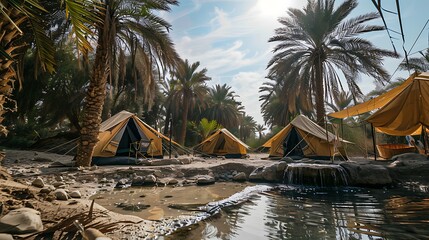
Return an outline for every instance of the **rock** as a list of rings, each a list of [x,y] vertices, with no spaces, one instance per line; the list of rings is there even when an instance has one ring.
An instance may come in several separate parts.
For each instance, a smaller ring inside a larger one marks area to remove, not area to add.
[[[55,178],[55,180],[59,182],[63,182],[64,180],[64,179],[61,175],[57,175]]]
[[[53,182],[53,186],[56,188],[60,188],[58,187],[63,186],[66,184],[63,182],[55,182],[54,184]]]
[[[99,180],[99,183],[104,184],[110,182],[106,179],[108,178],[103,178]]]
[[[181,178],[182,178],[186,175],[182,172],[180,171],[178,171],[175,173],[176,177]]]
[[[44,193],[49,194],[51,192],[55,190],[55,189],[56,188],[51,185],[47,185],[39,191],[41,192],[39,193]]]
[[[163,176],[163,175],[161,171],[159,170],[155,170],[157,171],[154,171],[153,175],[158,178],[164,177]]]
[[[66,191],[63,189],[58,189],[54,191],[54,196],[55,196],[57,200],[61,200],[65,201],[68,200],[68,196]]]
[[[287,167],[287,163],[285,162],[280,161],[272,164],[268,166],[260,167],[254,170],[249,176],[249,180],[258,181],[279,182],[283,180],[282,178],[283,178],[284,171]]]
[[[428,160],[427,156],[421,154],[415,153],[406,153],[402,154],[396,155],[391,158],[391,160],[395,161],[398,160],[403,160],[401,161],[408,160],[426,161]]]
[[[205,185],[214,184],[215,182],[215,178],[212,176],[206,175],[201,176],[197,177],[197,185]]]
[[[259,181],[263,180],[262,172],[263,172],[264,167],[259,167],[255,169],[249,176],[249,180],[255,181]]]
[[[143,186],[145,182],[143,177],[141,176],[137,176],[133,178],[131,184],[131,186]]]
[[[12,235],[3,233],[0,233],[0,240],[13,240],[14,239]]]
[[[38,177],[39,178],[37,178],[33,181],[31,185],[39,188],[43,188],[45,185],[43,179]]]
[[[74,192],[73,190],[70,194],[70,197],[73,198],[81,198],[82,196],[80,192],[81,191],[76,190]]]
[[[32,233],[44,230],[43,229],[43,225],[39,211],[29,208],[22,208],[10,211],[7,215],[3,216],[0,220],[0,232],[5,233],[17,234]]]
[[[94,166],[91,166],[89,170],[93,171],[98,170],[98,166],[96,165],[92,165]]]
[[[134,204],[130,203],[116,203],[116,205],[118,208],[122,208],[123,210],[136,211],[141,211],[150,207],[150,205],[143,204],[139,203]]]
[[[235,181],[246,181],[247,179],[247,177],[245,173],[244,172],[241,172],[237,173],[234,175],[232,179]]]
[[[155,184],[157,179],[154,175],[150,174],[152,175],[148,175],[144,177],[144,184]]]
[[[358,186],[372,187],[376,187],[388,185],[392,183],[392,179],[390,175],[388,170],[384,166],[378,165],[366,164],[360,165],[355,163],[349,162],[344,162],[339,165],[344,168],[348,172],[350,179],[349,185]]]
[[[174,179],[169,179],[167,183],[169,185],[174,185],[178,184],[178,180],[173,178]]]
[[[120,179],[115,186],[115,188],[125,188],[129,186],[130,184],[128,183],[128,179],[122,178],[124,179]]]

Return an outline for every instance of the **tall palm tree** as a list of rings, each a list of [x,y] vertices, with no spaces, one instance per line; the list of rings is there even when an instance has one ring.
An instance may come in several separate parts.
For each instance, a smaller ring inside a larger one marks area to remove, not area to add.
[[[83,113],[81,131],[81,136],[78,145],[77,151],[76,164],[80,166],[90,166],[93,150],[98,140],[98,133],[101,122],[101,116],[104,103],[106,96],[106,85],[109,78],[112,79],[115,72],[113,70],[116,65],[119,58],[118,52],[125,51],[125,49],[131,53],[137,67],[136,72],[145,83],[146,88],[145,95],[147,102],[151,103],[152,99],[151,92],[155,85],[155,78],[153,72],[153,68],[161,61],[163,70],[174,66],[178,58],[168,34],[171,25],[163,19],[154,14],[158,11],[169,11],[172,4],[177,4],[177,0],[149,0],[141,2],[137,2],[132,0],[104,0],[104,8],[100,8],[104,17],[102,24],[97,27],[97,43],[90,81],[87,91]]]
[[[240,116],[243,109],[240,102],[236,101],[235,98],[236,96],[234,91],[231,91],[231,87],[226,84],[221,85],[217,84],[214,87],[210,88],[207,98],[208,106],[203,115],[209,119],[214,119],[220,124],[227,128],[231,128],[238,125]]]
[[[270,80],[262,84],[264,85],[260,87],[259,92],[263,94],[258,99],[262,102],[261,106],[261,110],[265,124],[271,127],[274,126],[286,126],[296,115],[301,114],[306,115],[310,117],[312,113],[312,110],[308,103],[306,99],[303,100],[294,98],[288,100],[288,96],[283,92],[288,89],[284,87],[283,88],[281,80],[277,84],[275,80]]]
[[[239,129],[240,136],[243,141],[245,141],[253,134],[254,134],[257,123],[256,122],[253,118],[252,116],[244,115],[241,120],[240,124]]]
[[[397,55],[393,52],[375,47],[372,43],[360,37],[360,34],[383,30],[382,26],[364,25],[369,21],[379,18],[377,13],[370,13],[347,19],[345,18],[357,7],[357,0],[346,0],[334,9],[335,0],[308,0],[306,7],[302,10],[289,8],[288,17],[283,17],[278,20],[283,26],[275,30],[276,35],[268,40],[279,44],[272,50],[275,54],[268,64],[269,75],[281,80],[289,98],[306,98],[315,101],[317,120],[319,124],[323,124],[325,115],[325,98],[334,91],[343,90],[339,70],[346,81],[349,90],[355,97],[359,97],[363,94],[356,82],[357,75],[361,73],[369,76],[380,82],[387,80],[389,76],[387,72],[382,66],[383,57],[396,57]]]
[[[258,132],[259,138],[260,141],[263,135],[263,131],[267,130],[265,126],[261,124],[257,124],[255,128],[255,130]]]
[[[207,69],[205,68],[200,71],[196,71],[200,65],[200,62],[196,62],[190,65],[187,59],[181,62],[175,71],[173,71],[173,75],[175,79],[173,83],[174,87],[174,94],[173,98],[176,104],[175,107],[177,113],[180,107],[182,116],[181,117],[181,125],[179,137],[179,143],[183,145],[185,141],[186,136],[186,132],[189,110],[194,108],[194,107],[198,101],[201,107],[205,106],[204,100],[208,89],[206,82],[212,79],[207,76]]]

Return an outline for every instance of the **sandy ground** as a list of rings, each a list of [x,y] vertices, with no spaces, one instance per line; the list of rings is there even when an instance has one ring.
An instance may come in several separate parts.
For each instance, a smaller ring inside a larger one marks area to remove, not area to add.
[[[25,206],[40,210],[46,228],[72,215],[80,213],[87,213],[90,207],[91,200],[95,199],[95,208],[100,213],[98,221],[105,223],[123,221],[129,221],[119,225],[121,229],[108,235],[115,239],[132,239],[151,238],[161,231],[162,225],[162,219],[173,219],[185,215],[192,215],[193,212],[168,208],[170,204],[204,204],[226,198],[252,184],[248,183],[241,183],[219,182],[213,185],[205,186],[198,186],[194,184],[184,187],[180,186],[185,179],[189,182],[193,181],[192,175],[205,174],[209,172],[209,168],[220,172],[228,170],[228,166],[236,167],[237,163],[248,166],[247,172],[257,167],[270,164],[271,160],[261,160],[267,154],[252,154],[248,159],[228,159],[216,158],[204,159],[187,156],[181,157],[193,160],[190,164],[161,166],[101,166],[82,170],[72,167],[51,167],[54,162],[59,162],[66,164],[71,162],[72,157],[62,155],[32,151],[12,150],[6,150],[6,156],[1,165],[14,179],[0,179],[0,201],[3,205],[3,216],[10,210]],[[179,186],[173,186],[159,185],[155,187],[131,188],[120,190],[113,190],[118,179],[136,174],[140,175],[151,174],[156,172],[161,182],[174,178],[179,179]],[[69,192],[77,190],[82,194],[82,198],[63,201],[54,200],[53,195],[40,194],[40,188],[31,186],[32,181],[38,177],[42,178],[47,185],[54,185],[61,179],[65,184],[64,188]],[[120,209],[116,205],[120,203],[146,204],[151,206],[141,211],[132,211]],[[26,196],[16,197],[17,192],[25,192]]]

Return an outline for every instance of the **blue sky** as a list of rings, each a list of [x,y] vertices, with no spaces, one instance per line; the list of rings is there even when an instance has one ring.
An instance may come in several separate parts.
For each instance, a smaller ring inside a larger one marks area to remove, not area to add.
[[[285,16],[288,8],[302,8],[308,1],[300,0],[181,0],[179,6],[173,7],[171,13],[163,13],[162,16],[172,24],[171,36],[181,57],[192,62],[200,61],[201,68],[207,68],[208,74],[212,79],[209,83],[210,86],[227,83],[240,97],[238,99],[245,108],[246,113],[254,118],[258,123],[263,124],[263,120],[260,113],[259,88],[265,80],[267,74],[266,65],[273,55],[272,50],[275,45],[267,42],[269,38],[274,35],[274,29],[281,26],[277,21],[278,17]],[[420,37],[411,51],[409,51],[429,17],[429,0],[400,0],[402,17],[405,36],[405,49],[411,53],[426,49],[428,45],[429,31],[429,23],[424,29]],[[401,59],[386,59],[384,65],[392,75],[404,56],[401,36],[392,32],[393,41],[397,50],[401,55]],[[394,50],[385,30],[363,36],[378,46],[386,49]],[[371,0],[360,0],[358,6],[350,16],[376,11]],[[369,77],[362,75],[358,83],[365,94],[377,87]],[[388,27],[395,31],[400,32],[397,15],[385,13],[385,17]],[[396,11],[395,0],[382,0],[382,6],[388,10]],[[396,72],[393,78],[409,76],[408,72]],[[381,19],[373,21],[374,24],[382,25]],[[411,57],[419,57],[418,52]],[[337,4],[343,1],[337,0]]]

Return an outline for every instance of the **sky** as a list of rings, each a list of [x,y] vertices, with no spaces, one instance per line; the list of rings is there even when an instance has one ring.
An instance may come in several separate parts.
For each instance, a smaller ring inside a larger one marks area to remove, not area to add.
[[[228,84],[238,96],[237,100],[241,102],[245,109],[246,114],[251,116],[260,124],[264,123],[260,109],[259,94],[259,88],[266,80],[267,71],[266,67],[268,62],[273,56],[272,50],[276,43],[268,43],[268,39],[274,35],[274,30],[282,25],[278,21],[278,17],[285,17],[289,8],[303,8],[307,1],[303,0],[180,0],[179,6],[174,6],[170,12],[161,14],[161,16],[173,25],[170,33],[179,54],[183,59],[188,59],[191,63],[200,61],[200,71],[205,67],[208,71],[207,75],[213,79],[207,85]],[[429,45],[429,24],[424,27],[429,19],[429,15],[427,11],[429,7],[429,0],[399,0],[405,36],[405,43],[400,35],[392,31],[400,32],[400,27],[397,15],[384,12],[388,28],[392,30],[391,35],[397,52],[402,56],[398,59],[385,59],[384,64],[390,74],[394,74],[392,79],[409,76],[408,72],[395,71],[404,56],[403,46],[414,57],[419,57],[418,51],[425,50]],[[390,50],[394,50],[386,31],[382,31],[374,33],[361,35],[379,47]],[[359,6],[349,15],[351,17],[370,12],[375,12],[376,9],[371,0],[359,0]],[[361,75],[358,84],[365,94],[377,87],[369,76]],[[382,5],[385,9],[396,12],[396,5],[394,0],[382,0]],[[370,23],[382,26],[382,20],[378,19]],[[344,1],[337,0],[336,5]],[[422,30],[421,36],[417,37]]]

